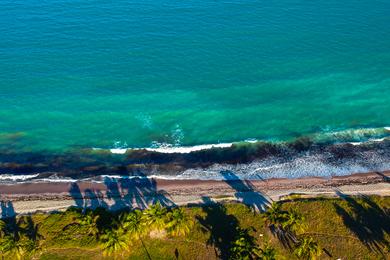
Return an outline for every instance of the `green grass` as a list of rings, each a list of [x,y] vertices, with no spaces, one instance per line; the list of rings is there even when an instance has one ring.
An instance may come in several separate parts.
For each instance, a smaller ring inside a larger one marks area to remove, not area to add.
[[[321,259],[390,259],[388,248],[390,241],[389,227],[390,211],[390,197],[380,197],[372,196],[365,199],[361,198],[350,198],[346,200],[338,198],[321,198],[315,199],[293,198],[282,203],[283,210],[295,209],[304,216],[307,227],[305,234],[314,238],[332,257],[322,254]],[[186,211],[195,222],[189,234],[185,237],[168,237],[157,239],[146,237],[144,241],[152,259],[176,259],[174,254],[179,255],[179,259],[216,259],[215,246],[226,249],[234,237],[236,227],[251,229],[250,233],[261,247],[267,243],[276,249],[279,259],[296,259],[289,248],[284,248],[277,238],[271,233],[260,214],[254,212],[244,205],[235,203],[230,203],[217,206],[194,207],[186,208]],[[87,234],[85,229],[79,225],[71,225],[77,219],[78,213],[71,210],[63,213],[45,214],[32,214],[32,219],[38,227],[38,231],[42,238],[40,242],[42,250],[31,257],[35,259],[115,259],[111,257],[104,257],[95,238]],[[134,241],[130,247],[130,251],[114,257],[119,259],[145,259],[146,255],[140,241]]]
[[[390,198],[384,198],[372,196],[368,199],[379,207],[382,211],[378,213],[375,209],[368,207],[367,203],[361,198],[352,198],[357,203],[358,207],[352,205],[348,201],[339,199],[296,200],[282,205],[286,208],[296,207],[303,214],[310,228],[310,235],[316,238],[320,245],[330,251],[333,256],[337,258],[348,259],[379,259],[386,258],[371,248],[370,245],[366,245],[357,234],[361,230],[367,230],[367,233],[362,234],[364,239],[373,240],[373,243],[377,243],[382,244],[383,251],[387,251],[385,244],[390,242],[390,235],[388,232],[390,228],[390,214],[389,210],[390,206]],[[347,214],[352,215],[361,221],[346,221],[345,216],[337,212],[337,208],[344,209]],[[376,233],[382,233],[383,230],[383,238],[378,236]],[[381,217],[381,213],[386,214],[385,218]],[[390,257],[389,252],[387,252],[387,258]]]

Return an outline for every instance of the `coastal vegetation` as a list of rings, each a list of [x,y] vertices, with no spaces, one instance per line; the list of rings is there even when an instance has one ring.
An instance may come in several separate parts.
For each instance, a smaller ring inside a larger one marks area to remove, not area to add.
[[[3,259],[249,259],[388,259],[390,239],[390,198],[373,196],[304,199],[297,196],[287,200],[271,204],[265,212],[257,212],[241,203],[217,203],[208,198],[204,198],[204,204],[184,207],[164,207],[158,202],[143,210],[139,209],[115,212],[99,207],[93,210],[86,208],[71,208],[64,212],[38,213],[26,216],[12,217],[0,220],[0,251]]]

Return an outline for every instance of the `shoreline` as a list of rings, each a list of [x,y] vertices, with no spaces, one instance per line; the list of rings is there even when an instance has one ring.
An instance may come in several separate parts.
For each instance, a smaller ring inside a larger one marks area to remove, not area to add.
[[[390,196],[390,171],[382,172],[360,173],[345,176],[336,176],[331,178],[311,177],[292,179],[283,178],[251,181],[241,180],[169,180],[157,179],[116,181],[104,183],[83,182],[63,183],[25,183],[10,185],[0,185],[0,200],[4,202],[11,202],[13,211],[17,214],[27,214],[37,212],[63,211],[72,206],[88,208],[94,208],[101,206],[114,210],[125,208],[145,208],[148,204],[159,202],[167,206],[178,205],[186,205],[207,203],[206,201],[241,202],[252,206],[260,211],[273,201],[283,200],[290,195],[297,194],[303,197],[316,197],[320,196],[331,197],[346,195],[371,195]]]

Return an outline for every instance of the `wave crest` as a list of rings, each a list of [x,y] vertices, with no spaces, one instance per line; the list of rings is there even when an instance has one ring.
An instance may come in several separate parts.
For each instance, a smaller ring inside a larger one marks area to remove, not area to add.
[[[144,150],[152,152],[173,154],[176,153],[180,154],[184,153],[188,153],[217,148],[229,148],[236,144],[246,144],[261,143],[262,141],[254,139],[250,139],[242,141],[227,143],[206,144],[190,146],[180,146],[181,139],[183,138],[179,127],[177,134],[178,136],[174,144],[166,143],[161,143],[156,141],[152,142],[151,146],[139,148],[133,147],[128,147],[126,143],[115,142],[112,148],[93,148],[93,150],[108,150],[114,154],[124,154],[129,151],[133,151]],[[296,139],[299,140],[307,139],[314,143],[324,143],[328,144],[337,143],[350,143],[354,145],[359,145],[366,142],[382,141],[385,139],[390,137],[390,127],[381,127],[377,128],[369,128],[347,129],[346,130],[323,132]]]

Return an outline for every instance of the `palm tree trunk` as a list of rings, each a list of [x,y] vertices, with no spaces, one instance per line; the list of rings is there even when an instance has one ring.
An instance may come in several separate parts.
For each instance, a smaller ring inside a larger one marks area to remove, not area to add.
[[[139,238],[146,253],[149,260],[153,260],[152,259],[143,241],[140,235]]]

